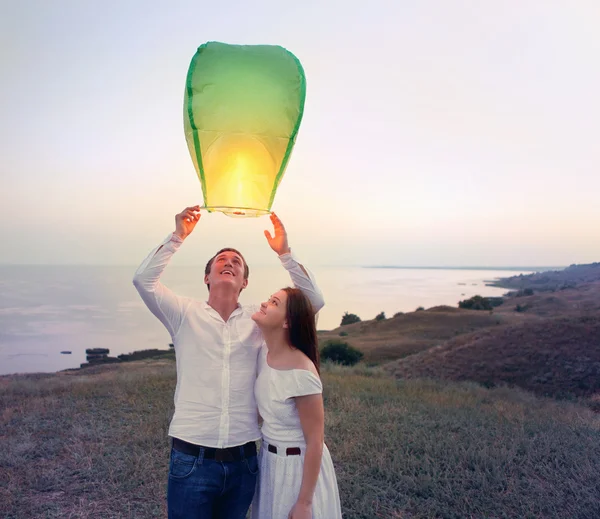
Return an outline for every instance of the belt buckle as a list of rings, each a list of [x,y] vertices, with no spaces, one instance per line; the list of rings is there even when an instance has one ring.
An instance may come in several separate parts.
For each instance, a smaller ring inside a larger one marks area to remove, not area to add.
[[[233,454],[229,451],[225,449],[216,449],[215,454],[215,461],[220,462],[230,462],[234,461],[234,459]]]

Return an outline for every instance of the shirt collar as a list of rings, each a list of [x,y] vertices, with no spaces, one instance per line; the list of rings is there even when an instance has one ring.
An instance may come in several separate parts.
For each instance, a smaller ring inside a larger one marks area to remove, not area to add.
[[[212,307],[209,305],[207,301],[204,301],[203,304],[204,309],[208,311],[213,317],[217,317],[218,319],[222,320],[222,318],[218,312]],[[240,303],[238,302],[237,306],[231,314],[230,319],[235,316],[241,313],[242,311],[242,307]]]

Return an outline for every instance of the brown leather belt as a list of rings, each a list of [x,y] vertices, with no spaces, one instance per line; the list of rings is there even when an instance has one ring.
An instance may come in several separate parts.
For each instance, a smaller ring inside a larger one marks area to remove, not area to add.
[[[251,441],[241,446],[232,447],[220,449],[193,444],[177,438],[172,438],[172,448],[180,452],[198,457],[202,448],[204,459],[213,459],[218,462],[229,462],[238,461],[250,457],[255,456],[257,452],[255,442]]]
[[[298,447],[288,447],[286,450],[286,456],[299,455],[301,455],[301,449]],[[269,443],[267,448],[269,452],[277,454],[278,450],[276,446],[270,444]]]

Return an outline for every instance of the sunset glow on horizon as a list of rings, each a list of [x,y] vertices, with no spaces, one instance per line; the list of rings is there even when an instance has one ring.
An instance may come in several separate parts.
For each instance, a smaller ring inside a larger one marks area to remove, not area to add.
[[[307,265],[542,266],[600,261],[600,172],[600,71],[596,65],[600,51],[600,8],[596,2],[583,0],[572,4],[527,0],[500,4],[432,1],[396,6],[377,0],[364,7],[312,1],[285,5],[272,1],[206,6],[183,0],[167,4],[133,1],[96,4],[63,0],[49,3],[38,1],[5,5],[0,16],[2,83],[1,87],[2,179],[0,214],[1,264],[136,264],[174,228],[174,216],[185,207],[203,203],[202,191],[186,145],[181,113],[187,72],[194,50],[205,41],[281,45],[298,56],[306,75],[306,105],[296,144],[272,208],[286,224],[292,248]],[[268,218],[238,219],[206,213],[176,259],[177,264],[198,265],[223,245],[241,249],[251,264],[271,264],[274,260],[262,232],[271,227]]]

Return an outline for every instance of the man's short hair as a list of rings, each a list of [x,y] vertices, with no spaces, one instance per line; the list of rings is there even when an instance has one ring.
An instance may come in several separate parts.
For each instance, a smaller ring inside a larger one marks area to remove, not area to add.
[[[220,254],[224,252],[230,251],[235,253],[240,256],[243,262],[244,266],[244,279],[248,279],[249,275],[249,268],[247,263],[245,259],[241,253],[237,250],[233,248],[223,248],[216,253],[207,263],[205,269],[205,276],[209,275],[214,261],[216,257]],[[210,291],[210,286],[208,283],[208,288]]]

